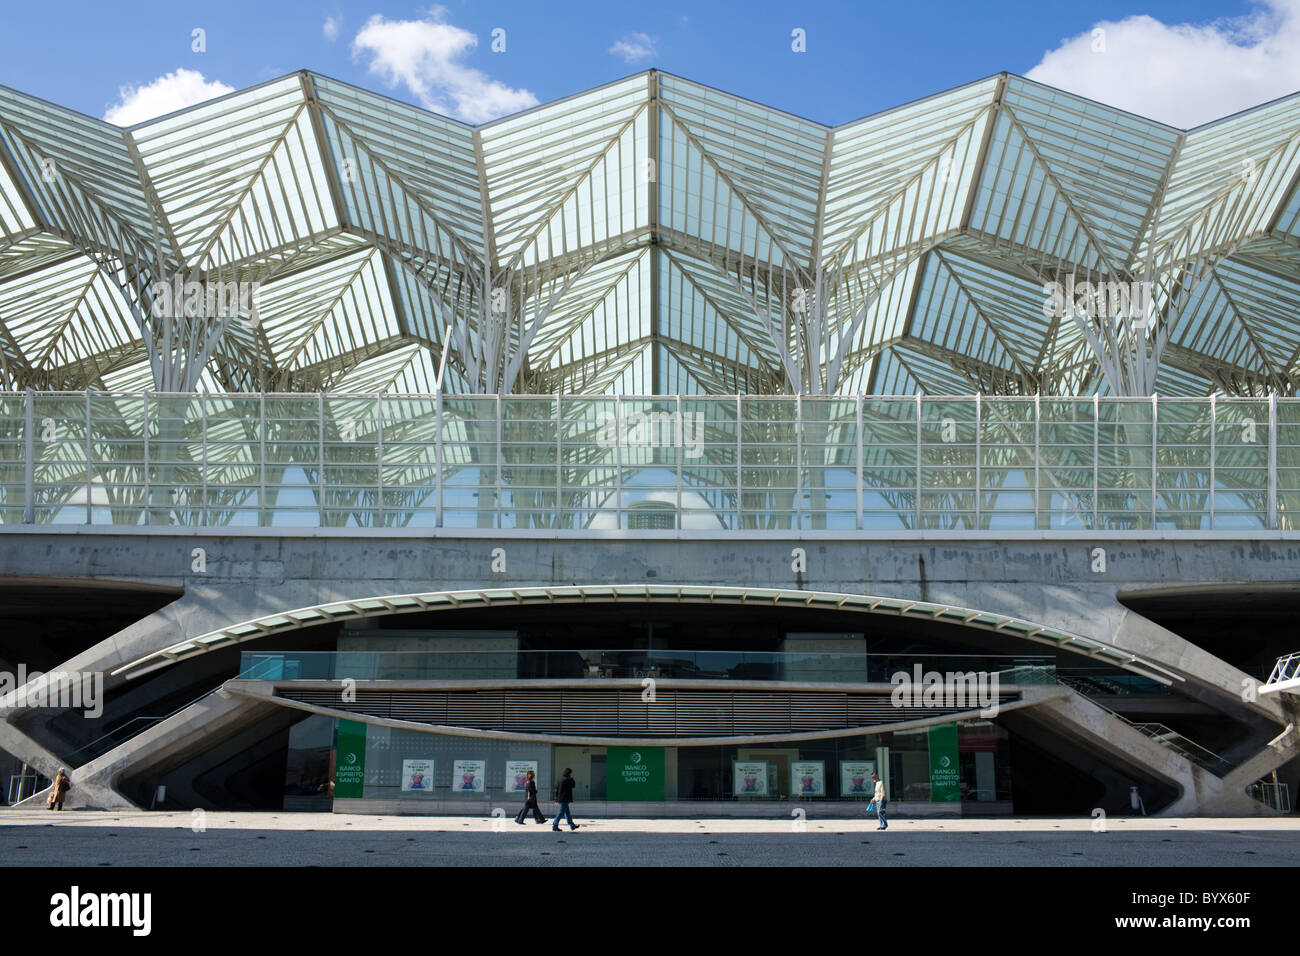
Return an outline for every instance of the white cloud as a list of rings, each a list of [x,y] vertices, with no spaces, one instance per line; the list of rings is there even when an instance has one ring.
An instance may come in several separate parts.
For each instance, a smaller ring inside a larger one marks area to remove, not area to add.
[[[1029,78],[1178,127],[1189,128],[1300,89],[1300,0],[1257,0],[1259,6],[1246,16],[1200,24],[1182,23],[1166,24],[1146,15],[1132,16],[1116,22],[1103,21],[1051,51],[1027,74]],[[1104,51],[1096,52],[1099,30],[1104,31]]]
[[[327,16],[322,27],[324,37],[331,41],[337,39],[342,22],[342,16]]]
[[[104,113],[104,120],[119,126],[129,126],[157,117],[233,92],[234,88],[219,81],[207,81],[200,72],[181,68],[141,86],[126,85],[119,88],[119,101]]]
[[[460,62],[478,43],[476,35],[443,21],[445,11],[436,7],[421,21],[390,21],[377,14],[369,19],[355,37],[352,47],[353,57],[370,56],[369,71],[382,77],[391,86],[403,84],[429,109],[478,123],[537,105],[537,97],[526,89],[513,89]]]
[[[651,58],[657,52],[655,42],[649,35],[639,32],[626,34],[618,40],[609,48],[608,52],[621,58],[628,64]]]

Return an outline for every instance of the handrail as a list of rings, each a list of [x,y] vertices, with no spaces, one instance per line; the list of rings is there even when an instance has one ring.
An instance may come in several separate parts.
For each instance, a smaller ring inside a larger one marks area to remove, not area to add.
[[[1295,652],[1288,655],[1284,655],[1278,658],[1267,680],[1264,685],[1277,684],[1300,677],[1300,652]]]
[[[92,754],[88,760],[78,762],[74,758],[110,738],[115,737],[123,729],[139,721],[148,721],[147,725],[121,740],[116,742],[115,746],[119,746],[158,724],[222,689],[227,682],[223,682],[198,697],[162,716],[138,716],[130,719],[68,755],[67,761],[75,766],[80,766],[102,755],[113,748],[109,747]]]
[[[1223,776],[1233,767],[1227,760],[1170,728],[1166,725],[1154,722],[1135,722],[1102,703],[1086,687],[1085,683],[1074,678],[1058,675],[1057,682],[1080,694],[1096,706],[1122,721],[1139,732],[1219,777]]]

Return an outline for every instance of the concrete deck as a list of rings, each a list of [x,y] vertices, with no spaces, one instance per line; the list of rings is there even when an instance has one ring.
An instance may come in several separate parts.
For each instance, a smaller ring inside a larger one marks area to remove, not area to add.
[[[1094,820],[1035,818],[892,820],[888,832],[877,832],[875,820],[807,820],[798,831],[793,820],[729,819],[588,819],[579,814],[580,831],[553,833],[548,825],[515,825],[510,814],[498,820],[484,818],[256,812],[152,813],[133,811],[63,811],[15,809],[0,811],[0,865],[15,866],[380,866],[567,865],[590,866],[1122,866],[1208,866],[1212,867],[1293,866],[1300,863],[1300,819],[1106,818],[1104,832],[1094,832]]]

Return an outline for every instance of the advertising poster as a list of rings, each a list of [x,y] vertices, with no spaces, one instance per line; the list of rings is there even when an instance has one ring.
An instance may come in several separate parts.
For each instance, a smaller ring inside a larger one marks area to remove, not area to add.
[[[665,753],[663,747],[625,747],[611,746],[607,748],[606,767],[607,799],[611,801],[663,801],[665,789]]]
[[[733,787],[735,796],[766,796],[768,791],[767,783],[768,779],[768,761],[733,761],[733,768],[734,778]]]
[[[345,720],[339,720],[338,725],[334,796],[340,798],[363,798],[366,748],[366,737],[367,725],[361,722]]]
[[[825,782],[825,761],[791,761],[790,768],[792,790],[795,795],[812,796],[822,797],[826,795]]]
[[[875,770],[875,761],[868,760],[864,761],[840,761],[841,779],[840,793],[844,797],[856,797],[860,796],[869,799],[874,795],[874,783],[871,779],[871,775]]]
[[[482,793],[485,789],[485,761],[472,759],[456,759],[453,764],[452,783],[452,790],[467,793]]]
[[[527,772],[531,770],[536,774],[538,769],[538,761],[518,760],[507,760],[505,767],[505,778],[504,789],[509,792],[526,792],[526,782]]]
[[[960,774],[958,758],[958,731],[955,722],[931,727],[929,731],[929,749],[931,800],[938,802],[960,801]]]
[[[432,792],[434,776],[434,759],[404,759],[402,765],[402,776],[401,791],[406,792]]]

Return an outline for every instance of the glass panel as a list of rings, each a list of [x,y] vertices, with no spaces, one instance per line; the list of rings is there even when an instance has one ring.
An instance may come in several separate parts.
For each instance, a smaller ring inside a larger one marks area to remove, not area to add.
[[[0,523],[21,523],[30,507],[35,522],[109,525],[427,527],[436,524],[440,485],[445,527],[661,530],[779,529],[844,530],[866,530],[1245,530],[1268,526],[1270,503],[1269,401],[1257,399],[922,398],[863,398],[819,398],[446,396],[440,482],[437,465],[436,399],[429,396],[161,396],[95,392],[34,394],[30,501],[27,478],[26,396],[0,393]],[[1292,531],[1300,510],[1300,399],[1277,401],[1276,500],[1278,527]]]

